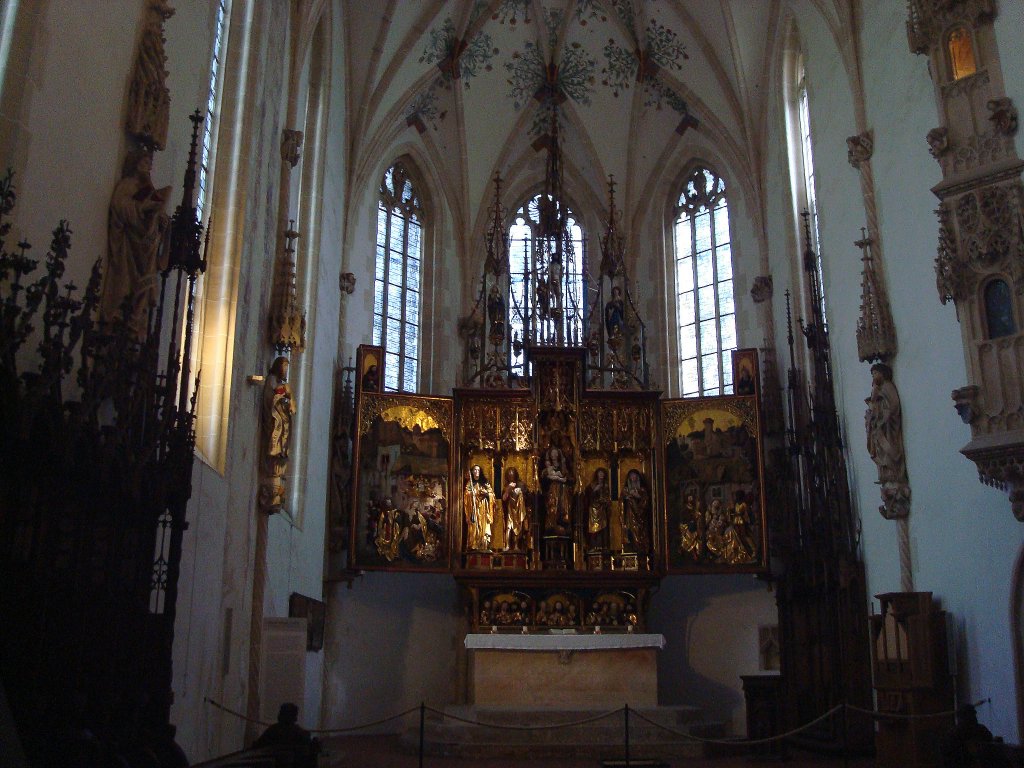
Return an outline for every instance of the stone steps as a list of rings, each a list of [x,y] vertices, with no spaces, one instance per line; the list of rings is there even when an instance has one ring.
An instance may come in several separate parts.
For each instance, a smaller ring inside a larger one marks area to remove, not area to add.
[[[444,715],[429,712],[424,727],[424,752],[429,755],[473,758],[500,757],[589,757],[605,760],[621,759],[624,754],[624,718],[621,710],[593,722],[556,728],[546,727],[559,723],[574,723],[603,714],[609,710],[549,708],[530,709],[454,705],[446,708]],[[701,722],[698,708],[685,707],[651,707],[630,709],[630,757],[641,759],[655,759],[665,757],[698,757],[705,754],[704,745],[683,739],[636,716],[641,715],[654,723],[705,738],[715,738],[725,734],[722,724]],[[405,748],[416,752],[419,744],[419,729],[416,725],[405,732],[399,741]],[[485,723],[517,727],[512,729],[490,727],[476,723]]]

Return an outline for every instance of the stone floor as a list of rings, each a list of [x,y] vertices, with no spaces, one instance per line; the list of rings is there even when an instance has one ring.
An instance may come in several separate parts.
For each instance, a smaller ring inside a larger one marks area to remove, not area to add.
[[[331,755],[320,764],[335,768],[419,768],[418,756],[405,750],[399,742],[399,736],[353,736],[335,738],[325,741],[325,748]],[[423,758],[422,768],[601,768],[602,762],[595,758],[582,759],[548,758],[543,757],[476,759],[429,756]],[[741,756],[736,757],[684,758],[666,758],[663,764],[676,768],[756,768],[780,764]],[[788,768],[873,768],[873,758],[852,758],[846,763],[840,758],[829,758],[795,753],[783,764]]]

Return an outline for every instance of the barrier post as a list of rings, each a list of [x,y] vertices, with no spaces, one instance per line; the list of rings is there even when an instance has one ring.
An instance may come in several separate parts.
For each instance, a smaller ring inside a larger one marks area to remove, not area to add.
[[[425,703],[421,701],[420,709],[419,732],[419,760],[418,762],[419,768],[423,768],[424,749],[425,729]]]
[[[629,768],[630,764],[630,740],[629,717],[629,708],[628,703],[624,705],[624,719],[625,737],[624,741],[625,753],[625,760],[626,768]]]

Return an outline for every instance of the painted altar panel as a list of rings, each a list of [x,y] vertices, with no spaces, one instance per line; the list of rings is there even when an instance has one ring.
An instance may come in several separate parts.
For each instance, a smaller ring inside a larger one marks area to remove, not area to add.
[[[415,570],[447,572],[450,568],[451,536],[449,527],[451,451],[454,402],[449,398],[375,392],[361,385],[358,399],[355,444],[356,479],[353,493],[355,516],[351,543],[352,567],[371,570]]]
[[[667,525],[667,568],[670,573],[703,573],[760,571],[766,568],[766,536],[761,425],[756,395],[744,395],[666,400],[661,402],[664,443],[665,492]]]

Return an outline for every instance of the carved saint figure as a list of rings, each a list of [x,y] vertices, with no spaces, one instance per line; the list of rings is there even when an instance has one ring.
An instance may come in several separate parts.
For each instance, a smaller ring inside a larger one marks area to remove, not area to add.
[[[622,494],[623,510],[624,545],[634,550],[642,553],[647,551],[647,521],[649,517],[650,501],[650,494],[647,488],[642,475],[636,468],[628,471]]]
[[[471,468],[464,491],[464,510],[467,534],[467,551],[490,551],[492,531],[494,495],[492,487],[486,478],[480,465],[474,464]]]
[[[293,417],[297,411],[291,388],[287,381],[289,362],[288,357],[280,356],[274,360],[264,384],[262,410],[263,447],[262,451],[263,485],[261,491],[261,504],[266,512],[279,512],[284,502],[284,477],[288,466]]]
[[[400,512],[395,507],[390,497],[385,497],[380,506],[374,543],[379,555],[389,562],[393,561],[398,558],[401,529]]]
[[[108,249],[100,314],[101,321],[111,323],[122,317],[123,307],[127,301],[128,310],[127,323],[134,336],[141,339],[146,335],[149,310],[156,304],[157,298],[160,249],[169,220],[164,210],[172,187],[155,189],[150,176],[152,157],[148,151],[137,150],[130,153],[125,160],[122,178],[115,187],[110,202],[108,220]]]
[[[150,13],[136,52],[136,57],[129,87],[126,123],[127,131],[144,144],[161,149],[165,148],[168,126],[170,98],[166,82],[166,57],[165,53],[163,23],[174,14],[174,9],[170,7],[166,0],[154,0],[148,4]]]
[[[608,531],[611,503],[611,494],[607,470],[599,466],[594,472],[592,480],[586,491],[587,509],[587,533],[588,545],[591,550],[597,550],[606,549],[608,544]]]
[[[901,405],[899,393],[893,381],[891,368],[883,363],[877,363],[871,367],[872,384],[869,396],[866,400],[865,426],[867,435],[867,450],[878,467],[883,503],[880,512],[888,519],[904,517],[909,513],[909,488],[903,440]]]
[[[554,535],[566,535],[570,524],[569,511],[570,506],[568,485],[569,479],[564,456],[560,448],[552,444],[544,454],[544,464],[541,474],[541,481],[544,486],[545,532]]]
[[[618,286],[613,286],[611,290],[611,299],[605,304],[604,313],[605,327],[609,339],[620,336],[624,333],[625,317],[625,308],[622,296],[622,289]]]
[[[505,550],[524,550],[528,548],[529,520],[527,514],[525,497],[518,470],[514,467],[510,467],[505,470],[504,476],[505,484],[502,495],[502,500],[505,522]]]

